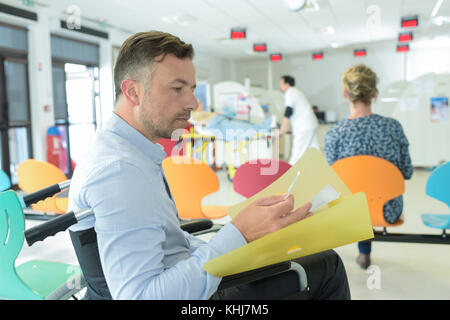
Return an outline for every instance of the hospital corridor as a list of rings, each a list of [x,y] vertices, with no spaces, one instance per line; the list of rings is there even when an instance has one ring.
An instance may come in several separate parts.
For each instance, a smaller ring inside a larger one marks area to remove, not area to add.
[[[293,311],[305,300],[336,301],[335,307],[354,307],[343,301],[450,301],[450,58],[450,0],[148,0],[0,0],[0,302],[35,300],[69,300],[82,306],[88,300],[152,301],[151,308],[165,310],[169,319],[229,319],[247,316],[266,318]]]

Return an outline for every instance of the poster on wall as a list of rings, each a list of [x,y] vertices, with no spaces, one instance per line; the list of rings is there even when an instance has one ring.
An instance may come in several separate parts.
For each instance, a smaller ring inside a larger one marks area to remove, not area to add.
[[[448,121],[449,117],[448,97],[432,97],[431,100],[431,122],[441,122]]]

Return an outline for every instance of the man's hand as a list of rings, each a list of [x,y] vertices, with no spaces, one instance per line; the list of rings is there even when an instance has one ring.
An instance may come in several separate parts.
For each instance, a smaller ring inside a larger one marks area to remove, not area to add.
[[[248,243],[303,219],[312,215],[310,211],[312,204],[308,202],[293,212],[294,198],[291,194],[284,200],[285,195],[278,195],[256,200],[240,212],[232,221],[232,222],[240,231]]]

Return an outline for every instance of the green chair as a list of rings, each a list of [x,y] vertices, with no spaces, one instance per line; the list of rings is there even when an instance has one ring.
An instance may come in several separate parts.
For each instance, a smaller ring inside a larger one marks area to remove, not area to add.
[[[79,266],[62,263],[37,260],[29,261],[15,267],[15,261],[22,248],[24,240],[25,222],[21,205],[16,195],[11,189],[0,193],[0,299],[28,300],[33,299],[67,299],[77,292],[79,292],[84,285],[84,280]]]

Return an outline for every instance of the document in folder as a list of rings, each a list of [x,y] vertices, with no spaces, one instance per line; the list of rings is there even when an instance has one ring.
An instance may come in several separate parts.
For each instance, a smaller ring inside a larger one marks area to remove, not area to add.
[[[261,238],[235,250],[206,262],[203,267],[207,272],[216,276],[222,277],[305,256],[324,251],[355,242],[369,239],[374,237],[367,201],[364,193],[357,193],[353,195],[328,164],[322,154],[316,148],[310,148],[295,165],[290,168],[285,174],[265,189],[252,197],[230,208],[229,213],[232,218],[254,200],[276,194],[285,194],[300,171],[299,179],[292,188],[291,192],[294,196],[295,202],[294,209],[313,199],[318,194],[329,189],[336,191],[339,195],[337,199],[327,203],[320,203],[317,209],[313,210],[314,215]]]

